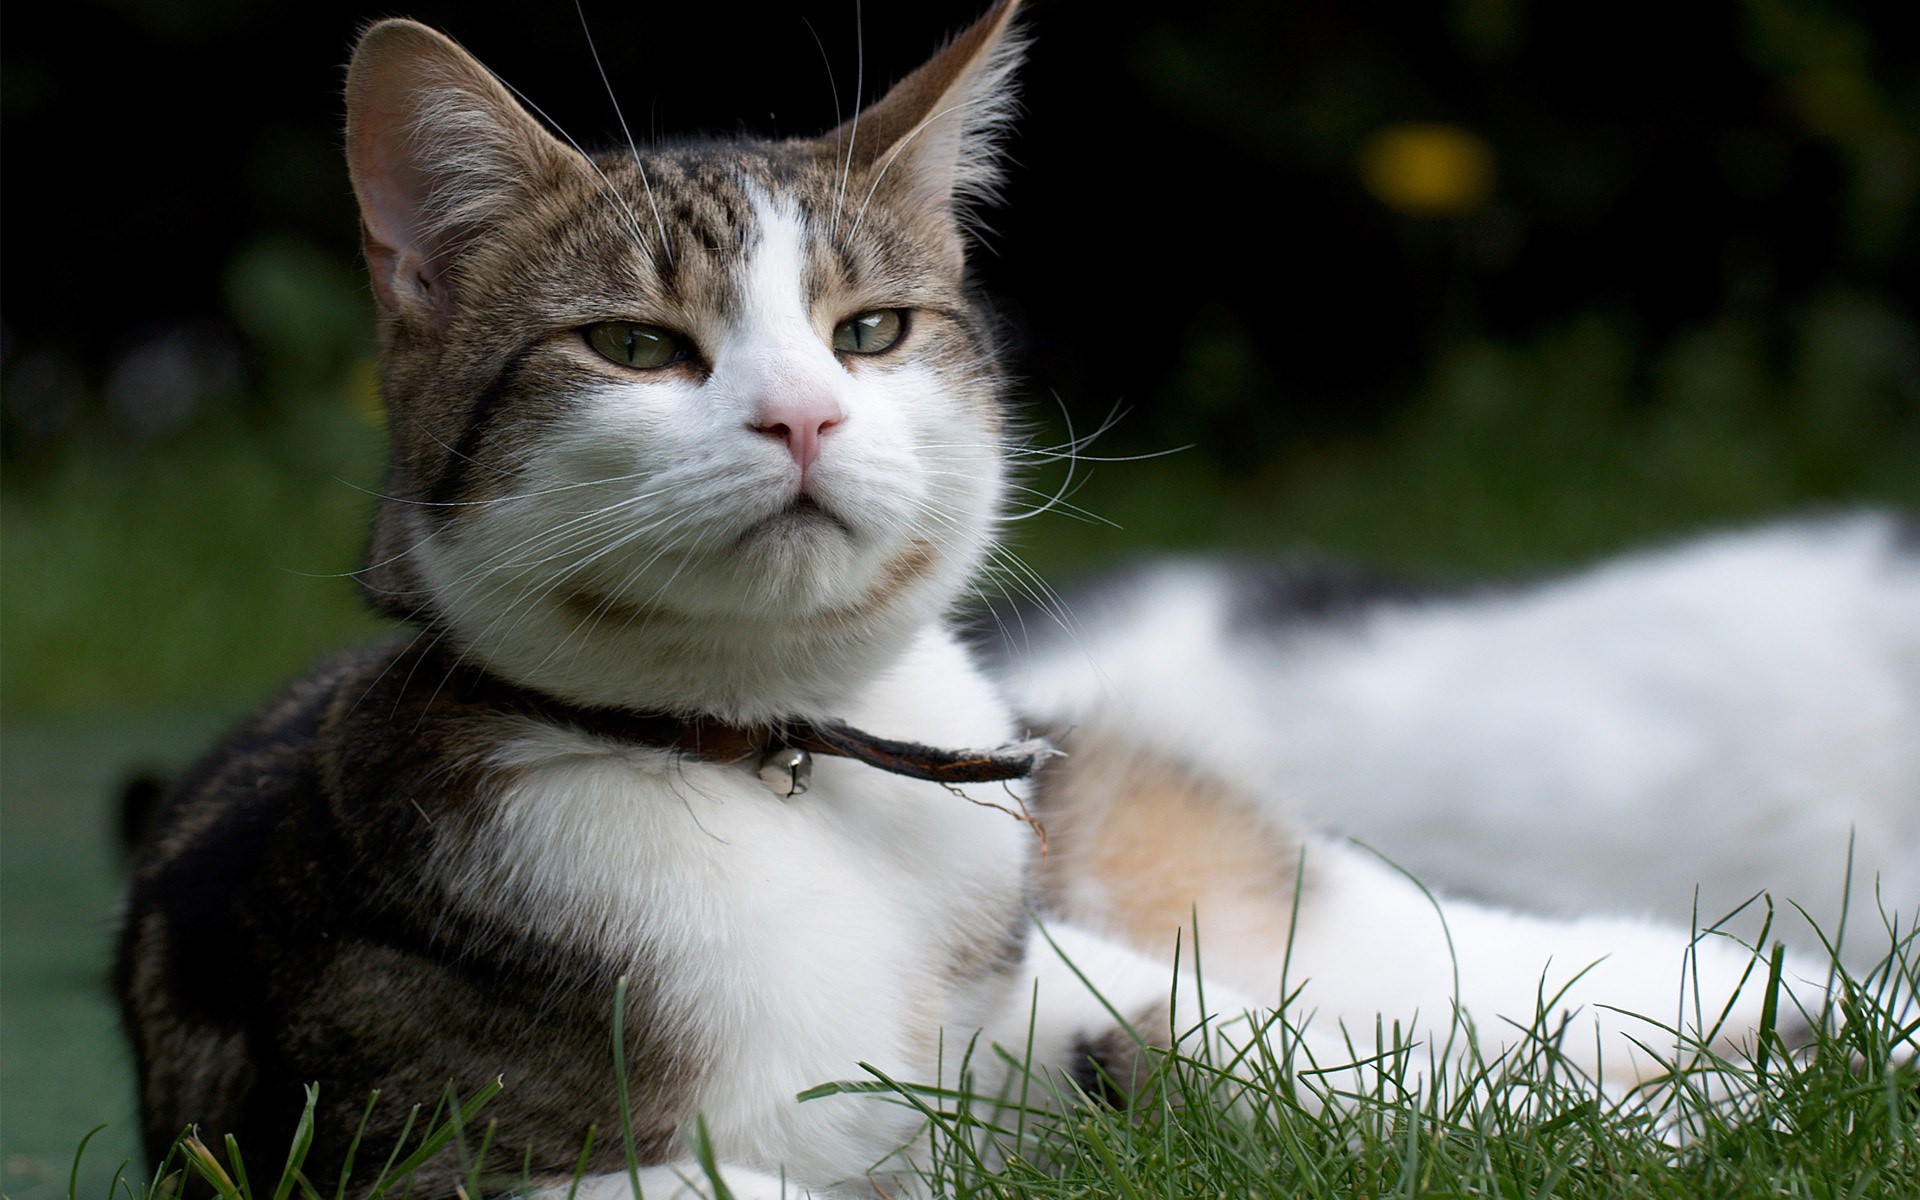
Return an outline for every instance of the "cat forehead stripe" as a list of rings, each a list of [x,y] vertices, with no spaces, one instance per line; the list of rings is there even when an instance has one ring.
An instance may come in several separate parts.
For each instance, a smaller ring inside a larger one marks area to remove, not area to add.
[[[736,278],[741,296],[740,324],[754,323],[790,336],[806,334],[812,327],[812,295],[808,286],[809,228],[790,206],[755,188],[746,195],[757,233]]]

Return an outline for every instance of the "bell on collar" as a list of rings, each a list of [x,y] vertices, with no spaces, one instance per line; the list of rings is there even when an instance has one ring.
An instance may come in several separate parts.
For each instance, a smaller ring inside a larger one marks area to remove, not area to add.
[[[768,751],[761,760],[757,770],[758,777],[776,794],[784,798],[800,795],[809,789],[812,766],[812,754],[805,749],[787,746]]]

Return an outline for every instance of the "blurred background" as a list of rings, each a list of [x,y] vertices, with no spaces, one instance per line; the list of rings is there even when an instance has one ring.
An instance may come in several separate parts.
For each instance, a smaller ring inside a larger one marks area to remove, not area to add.
[[[978,265],[1011,321],[1036,446],[1110,425],[1088,454],[1072,481],[1073,506],[1017,525],[1019,552],[1052,580],[1118,554],[1194,545],[1330,555],[1452,575],[1529,575],[1691,529],[1864,503],[1920,509],[1920,239],[1920,7],[1827,0],[1627,0],[1603,6],[1484,0],[1355,5],[1329,0],[1192,0],[1184,4],[1037,0],[1008,200],[992,214]],[[318,0],[73,0],[0,12],[0,536],[0,855],[0,1181],[11,1196],[62,1194],[73,1147],[104,1120],[82,1180],[103,1181],[133,1148],[125,1060],[102,990],[116,877],[109,798],[133,768],[175,768],[223,724],[321,652],[377,634],[351,584],[382,451],[370,356],[372,315],[341,150],[339,84],[354,32],[366,18],[401,10],[449,30],[583,144],[619,140],[619,123],[573,6],[438,1],[376,10]],[[819,132],[908,70],[982,6],[969,0],[858,9],[853,1],[655,7],[584,0],[584,16],[636,136],[694,131]],[[1066,482],[1061,466],[1029,481],[1049,494]]]

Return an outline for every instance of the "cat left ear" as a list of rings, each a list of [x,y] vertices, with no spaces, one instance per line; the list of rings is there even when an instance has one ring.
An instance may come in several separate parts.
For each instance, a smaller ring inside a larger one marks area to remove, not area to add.
[[[954,38],[950,44],[824,140],[831,140],[852,167],[873,170],[877,186],[906,190],[916,203],[961,216],[972,203],[992,199],[1001,179],[1000,143],[1014,111],[1013,74],[1025,50],[1025,40],[1012,23],[1019,0],[999,0],[989,12]]]
[[[459,277],[462,247],[558,180],[592,171],[584,157],[546,132],[489,71],[452,40],[417,22],[392,19],[376,23],[362,35],[349,68],[347,83],[347,152],[354,190],[360,203],[367,258],[374,288],[384,307],[434,324],[446,318]]]

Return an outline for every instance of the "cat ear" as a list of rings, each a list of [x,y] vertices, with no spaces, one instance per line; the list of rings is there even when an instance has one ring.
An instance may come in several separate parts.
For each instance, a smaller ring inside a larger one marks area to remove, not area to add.
[[[999,0],[992,9],[932,58],[828,137],[855,169],[867,167],[876,172],[876,185],[906,189],[914,201],[942,211],[963,215],[971,203],[992,200],[1001,179],[1000,144],[1014,111],[1012,76],[1025,49],[1025,39],[1012,27],[1018,0]]]
[[[449,38],[417,22],[393,19],[370,26],[356,46],[347,78],[347,153],[353,186],[360,205],[366,254],[375,292],[387,309],[411,312],[436,325],[449,311],[462,244],[558,176],[591,169],[585,158],[550,135],[486,68]]]

